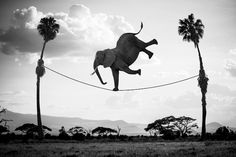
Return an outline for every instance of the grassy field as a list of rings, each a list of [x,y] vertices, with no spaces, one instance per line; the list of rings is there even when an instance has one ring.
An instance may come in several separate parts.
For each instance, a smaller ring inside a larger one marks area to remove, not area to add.
[[[131,157],[142,156],[149,157],[169,156],[173,157],[178,156],[208,156],[231,157],[236,156],[236,141],[205,141],[203,142],[105,142],[107,143],[91,142],[64,142],[44,142],[40,143],[34,142],[26,144],[24,143],[18,143],[0,144],[0,156],[3,157],[53,157],[57,156],[68,157],[77,157],[90,156],[101,157],[99,156],[113,157],[124,156]]]

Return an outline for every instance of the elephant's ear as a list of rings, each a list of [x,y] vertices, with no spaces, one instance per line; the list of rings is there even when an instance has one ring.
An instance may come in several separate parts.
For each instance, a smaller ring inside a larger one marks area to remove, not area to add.
[[[107,51],[104,55],[104,60],[103,64],[104,68],[110,67],[114,62],[116,58],[115,52],[114,54],[112,51]]]

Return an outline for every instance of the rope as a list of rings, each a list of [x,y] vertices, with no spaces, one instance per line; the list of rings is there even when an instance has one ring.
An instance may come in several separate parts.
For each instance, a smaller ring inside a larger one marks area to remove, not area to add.
[[[85,85],[97,88],[109,91],[113,91],[113,90],[106,88],[105,88],[98,86],[94,85],[81,81],[77,79],[75,79],[64,74],[60,73],[45,66],[44,65],[45,68],[51,71],[64,77],[69,79],[80,83]]]
[[[157,88],[167,86],[174,84],[175,84],[189,80],[199,76],[200,75],[195,75],[187,78],[172,82],[164,84],[152,86],[137,88],[123,89],[118,91],[130,91],[143,90]],[[45,66],[43,66],[47,69],[57,74],[69,79],[82,84],[92,87],[105,90],[109,91],[113,91],[113,90],[106,88],[105,88],[98,86],[87,83],[74,78],[73,78],[61,73],[54,70]]]
[[[144,90],[149,89],[162,87],[167,86],[174,84],[175,84],[189,80],[199,76],[200,75],[196,75],[180,80],[169,83],[158,85],[146,87],[136,88],[132,89],[128,89],[118,90],[121,91],[127,91],[140,90]]]

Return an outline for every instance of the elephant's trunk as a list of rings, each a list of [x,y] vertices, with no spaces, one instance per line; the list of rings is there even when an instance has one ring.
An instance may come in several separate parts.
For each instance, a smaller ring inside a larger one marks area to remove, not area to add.
[[[96,61],[94,61],[93,68],[94,68],[94,72],[92,74],[95,72],[98,77],[100,81],[103,85],[107,84],[105,81],[104,83],[98,69],[99,64],[96,63]]]

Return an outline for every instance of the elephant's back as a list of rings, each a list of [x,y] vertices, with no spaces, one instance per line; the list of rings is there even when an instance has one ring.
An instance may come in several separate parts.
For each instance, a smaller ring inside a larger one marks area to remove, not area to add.
[[[126,34],[122,34],[118,40],[117,43],[116,47],[122,48],[122,47],[127,46],[130,47],[128,46],[133,46],[135,44],[136,40],[136,35],[135,37],[133,33],[124,33]]]
[[[117,42],[116,48],[117,48],[121,51],[119,51],[121,58],[128,64],[126,65],[131,65],[137,58],[140,51],[140,50],[136,45],[137,37],[132,33],[126,33],[122,35]]]

